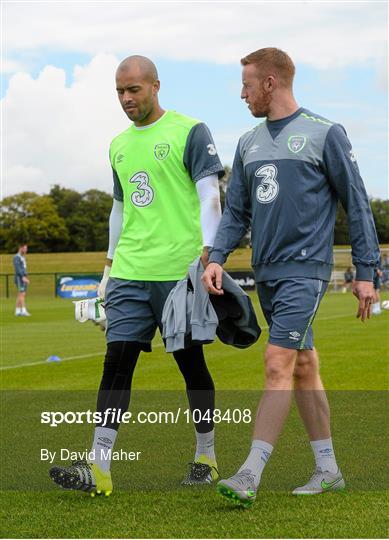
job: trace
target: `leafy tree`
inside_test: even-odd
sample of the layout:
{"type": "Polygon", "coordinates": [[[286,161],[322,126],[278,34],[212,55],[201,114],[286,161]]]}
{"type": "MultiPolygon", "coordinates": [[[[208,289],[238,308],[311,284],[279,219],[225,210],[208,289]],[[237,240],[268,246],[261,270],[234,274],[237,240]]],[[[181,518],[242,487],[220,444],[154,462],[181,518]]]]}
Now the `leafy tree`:
{"type": "Polygon", "coordinates": [[[50,196],[46,195],[41,196],[31,192],[23,192],[6,198],[0,203],[1,211],[1,226],[0,249],[10,252],[14,251],[20,242],[25,242],[29,244],[30,251],[37,252],[62,251],[65,248],[69,238],[68,232],[64,220],[58,214],[55,206],[50,196]]]}
{"type": "MultiPolygon", "coordinates": [[[[110,195],[97,189],[92,189],[82,193],[55,184],[48,195],[39,195],[33,192],[25,192],[5,198],[0,204],[1,215],[0,222],[0,251],[13,252],[21,241],[28,243],[31,251],[105,251],[108,245],[109,217],[112,206],[112,199],[110,195]]],[[[370,201],[380,243],[389,243],[389,200],[374,199],[370,201]]],[[[335,244],[349,244],[349,237],[347,215],[339,203],[337,212],[335,228],[335,244]]],[[[222,208],[224,208],[226,191],[231,175],[231,167],[225,166],[225,177],[219,180],[222,208]]],[[[241,248],[250,244],[250,231],[241,242],[241,248]]]]}
{"type": "Polygon", "coordinates": [[[225,166],[224,168],[225,174],[223,178],[219,179],[220,197],[222,210],[224,210],[225,199],[226,195],[227,188],[230,180],[232,170],[230,166],[225,166]]]}
{"type": "Polygon", "coordinates": [[[349,235],[348,222],[347,215],[340,201],[338,204],[335,224],[334,243],[336,245],[344,245],[349,244],[350,240],[349,239],[349,235]]]}
{"type": "Polygon", "coordinates": [[[69,216],[73,214],[77,208],[82,198],[82,194],[74,190],[68,188],[64,188],[57,184],[50,189],[49,194],[53,201],[57,209],[58,214],[66,220],[69,216]]]}
{"type": "MultiPolygon", "coordinates": [[[[389,200],[371,199],[370,203],[376,227],[379,243],[389,243],[389,200]]],[[[339,202],[337,211],[335,227],[335,244],[350,244],[347,216],[341,204],[339,202]]]]}
{"type": "Polygon", "coordinates": [[[67,225],[72,238],[72,241],[75,251],[101,251],[106,250],[108,246],[109,224],[109,217],[112,206],[112,197],[103,191],[92,189],[84,193],[74,211],[66,220],[67,225]]]}
{"type": "Polygon", "coordinates": [[[377,235],[380,243],[389,243],[389,200],[371,199],[371,205],[377,231],[377,235]]]}
{"type": "Polygon", "coordinates": [[[103,191],[92,189],[82,194],[70,189],[61,187],[55,184],[49,193],[56,206],[58,213],[64,219],[69,232],[69,241],[67,247],[67,251],[99,251],[106,250],[108,246],[109,222],[109,216],[112,206],[112,197],[103,191]]]}

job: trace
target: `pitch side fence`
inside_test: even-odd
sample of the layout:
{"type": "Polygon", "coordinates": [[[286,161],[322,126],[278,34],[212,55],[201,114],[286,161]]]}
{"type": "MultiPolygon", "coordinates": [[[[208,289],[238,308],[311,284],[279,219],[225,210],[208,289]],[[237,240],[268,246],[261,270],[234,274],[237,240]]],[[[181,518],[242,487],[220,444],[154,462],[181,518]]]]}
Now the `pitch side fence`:
{"type": "MultiPolygon", "coordinates": [[[[57,285],[60,277],[67,276],[89,276],[94,275],[99,281],[102,276],[102,272],[84,272],[76,270],[73,272],[29,272],[30,284],[28,287],[28,295],[38,295],[45,296],[49,295],[58,296],[57,291],[57,285]]],[[[329,289],[335,293],[342,290],[344,279],[344,271],[349,267],[354,268],[351,261],[351,249],[336,249],[334,252],[334,270],[332,274],[329,289]]],[[[242,287],[248,290],[255,290],[255,285],[254,278],[251,269],[246,268],[242,269],[227,270],[242,287]]],[[[16,288],[13,273],[0,273],[0,297],[7,298],[12,297],[16,295],[16,288]]],[[[389,248],[381,248],[382,254],[388,257],[388,264],[384,269],[384,277],[382,281],[382,288],[389,290],[389,248]]]]}

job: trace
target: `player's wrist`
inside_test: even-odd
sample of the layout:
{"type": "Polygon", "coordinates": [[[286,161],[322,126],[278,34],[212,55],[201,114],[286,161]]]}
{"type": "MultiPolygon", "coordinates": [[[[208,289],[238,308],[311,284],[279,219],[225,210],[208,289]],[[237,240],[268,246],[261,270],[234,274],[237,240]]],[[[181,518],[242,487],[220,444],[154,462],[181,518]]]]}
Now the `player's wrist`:
{"type": "Polygon", "coordinates": [[[104,267],[103,275],[100,284],[99,284],[97,293],[98,295],[101,299],[105,299],[105,292],[107,284],[110,274],[111,270],[111,266],[106,264],[104,267]]]}
{"type": "Polygon", "coordinates": [[[226,259],[222,253],[218,251],[212,250],[211,251],[209,257],[209,264],[214,263],[219,264],[217,265],[222,266],[225,262],[226,259]]]}
{"type": "Polygon", "coordinates": [[[111,271],[112,265],[105,264],[107,265],[104,266],[103,275],[102,279],[108,279],[111,271]]]}

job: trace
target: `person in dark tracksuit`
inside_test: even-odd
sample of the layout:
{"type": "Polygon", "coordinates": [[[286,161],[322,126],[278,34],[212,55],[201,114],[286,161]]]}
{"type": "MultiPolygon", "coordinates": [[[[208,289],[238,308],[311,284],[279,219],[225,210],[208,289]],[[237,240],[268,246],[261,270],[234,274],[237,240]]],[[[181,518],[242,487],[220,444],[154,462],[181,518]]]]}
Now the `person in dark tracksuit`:
{"type": "Polygon", "coordinates": [[[354,273],[351,267],[348,267],[344,273],[344,280],[342,288],[342,293],[346,293],[349,288],[351,289],[352,288],[352,284],[354,280],[354,273]]]}
{"type": "Polygon", "coordinates": [[[241,95],[254,117],[266,117],[265,121],[241,137],[236,152],[223,215],[203,278],[204,284],[210,293],[222,295],[221,281],[222,267],[230,252],[236,248],[250,226],[252,231],[252,262],[261,306],[269,326],[269,340],[265,354],[265,391],[258,408],[251,450],[247,459],[235,475],[218,483],[218,492],[248,507],[255,499],[261,476],[290,409],[293,388],[298,409],[307,431],[315,458],[316,468],[308,483],[294,490],[293,494],[315,494],[344,488],[345,483],[336,461],[331,437],[329,407],[319,373],[318,355],[313,345],[312,323],[331,276],[334,229],[337,204],[340,200],[348,216],[353,263],[356,269],[353,293],[359,299],[358,316],[363,321],[369,317],[373,295],[373,271],[379,259],[379,246],[369,202],[351,145],[342,126],[297,105],[293,95],[292,85],[295,69],[291,58],[280,49],[266,48],[250,54],[241,60],[243,67],[243,87],[241,95]]]}
{"type": "Polygon", "coordinates": [[[372,307],[372,315],[381,315],[380,295],[381,283],[383,276],[383,265],[381,261],[377,265],[374,270],[373,280],[374,292],[372,307]]]}
{"type": "Polygon", "coordinates": [[[25,256],[29,247],[25,244],[20,244],[18,251],[13,257],[14,273],[14,281],[17,288],[17,292],[15,313],[16,316],[23,316],[25,317],[30,315],[26,308],[25,301],[27,289],[29,282],[27,271],[27,265],[25,256]]]}

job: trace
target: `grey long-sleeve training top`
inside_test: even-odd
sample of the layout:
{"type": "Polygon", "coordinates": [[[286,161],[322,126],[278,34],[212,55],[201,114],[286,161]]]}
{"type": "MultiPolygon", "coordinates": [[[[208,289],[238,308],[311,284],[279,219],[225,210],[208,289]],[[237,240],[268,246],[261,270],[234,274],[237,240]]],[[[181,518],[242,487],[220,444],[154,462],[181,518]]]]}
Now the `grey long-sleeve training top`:
{"type": "Polygon", "coordinates": [[[209,260],[223,265],[231,251],[235,249],[251,224],[252,232],[252,264],[257,282],[283,278],[302,277],[330,280],[333,261],[333,242],[337,203],[340,199],[348,218],[353,263],[356,268],[356,279],[372,281],[374,268],[379,259],[379,247],[371,209],[366,192],[351,145],[343,127],[300,107],[292,116],[274,121],[267,120],[242,136],[237,147],[230,183],[227,191],[226,204],[209,260]]]}
{"type": "Polygon", "coordinates": [[[15,276],[22,277],[27,276],[27,266],[25,257],[24,257],[18,253],[16,253],[13,258],[13,262],[15,274],[15,276]]]}

